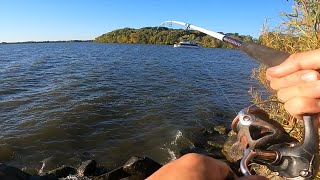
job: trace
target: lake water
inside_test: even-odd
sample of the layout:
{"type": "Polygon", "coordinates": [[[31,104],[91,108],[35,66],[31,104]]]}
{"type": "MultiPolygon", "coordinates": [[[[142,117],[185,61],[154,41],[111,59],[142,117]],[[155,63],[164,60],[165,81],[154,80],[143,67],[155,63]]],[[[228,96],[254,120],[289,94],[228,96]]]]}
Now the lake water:
{"type": "Polygon", "coordinates": [[[179,153],[176,143],[178,139],[188,141],[188,135],[200,128],[218,125],[229,126],[235,113],[220,90],[222,88],[237,112],[250,104],[249,88],[258,84],[250,78],[252,69],[258,65],[238,50],[204,48],[198,49],[181,49],[170,46],[149,45],[111,44],[81,43],[44,43],[42,44],[10,44],[0,45],[0,158],[1,162],[31,171],[40,169],[43,161],[48,169],[63,165],[78,166],[83,155],[97,160],[99,164],[111,168],[121,165],[133,155],[145,155],[161,163],[167,162],[179,153]]]}

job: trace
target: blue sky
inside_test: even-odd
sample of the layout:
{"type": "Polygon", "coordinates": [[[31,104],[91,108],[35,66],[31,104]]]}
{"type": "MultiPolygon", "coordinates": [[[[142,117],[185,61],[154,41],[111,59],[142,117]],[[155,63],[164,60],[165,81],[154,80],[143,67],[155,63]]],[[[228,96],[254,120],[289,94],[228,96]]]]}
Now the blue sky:
{"type": "Polygon", "coordinates": [[[291,12],[292,0],[288,2],[285,0],[193,0],[0,0],[0,42],[36,41],[51,40],[92,39],[104,33],[117,29],[126,27],[139,28],[149,26],[157,26],[162,22],[168,20],[173,20],[182,21],[206,28],[214,31],[227,32],[235,32],[258,37],[265,19],[269,19],[270,26],[275,26],[283,21],[278,14],[281,12],[291,12]]]}

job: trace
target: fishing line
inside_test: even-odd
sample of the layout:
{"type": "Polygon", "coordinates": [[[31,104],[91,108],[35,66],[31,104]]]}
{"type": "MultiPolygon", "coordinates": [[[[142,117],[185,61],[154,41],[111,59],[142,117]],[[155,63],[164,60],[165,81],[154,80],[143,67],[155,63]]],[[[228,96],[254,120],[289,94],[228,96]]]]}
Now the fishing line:
{"type": "Polygon", "coordinates": [[[202,60],[202,65],[207,72],[209,76],[210,77],[214,80],[215,84],[219,87],[218,88],[221,92],[224,97],[227,101],[230,106],[236,115],[238,114],[230,100],[226,94],[224,89],[223,88],[220,84],[216,77],[209,71],[209,70],[207,66],[206,67],[204,63],[202,60]]]}
{"type": "MultiPolygon", "coordinates": [[[[159,27],[165,24],[168,24],[172,26],[172,24],[178,24],[186,27],[187,30],[193,29],[201,32],[211,36],[222,41],[233,45],[237,47],[240,47],[242,44],[242,42],[238,40],[231,38],[223,34],[212,31],[190,24],[177,21],[166,21],[162,23],[161,23],[159,27]]],[[[237,115],[237,112],[229,99],[224,92],[224,90],[215,77],[210,73],[209,74],[209,75],[215,82],[225,98],[226,99],[236,115],[237,115]]],[[[208,72],[210,72],[209,69],[205,66],[203,62],[202,63],[202,64],[208,72]]]]}

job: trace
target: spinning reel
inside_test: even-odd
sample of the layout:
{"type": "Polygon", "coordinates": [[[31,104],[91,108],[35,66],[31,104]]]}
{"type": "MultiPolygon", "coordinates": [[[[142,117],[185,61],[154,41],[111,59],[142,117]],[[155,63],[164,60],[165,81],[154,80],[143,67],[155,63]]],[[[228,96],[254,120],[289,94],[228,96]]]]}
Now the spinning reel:
{"type": "Polygon", "coordinates": [[[245,175],[251,175],[248,165],[251,161],[259,164],[266,165],[271,170],[279,175],[288,179],[314,179],[317,174],[319,166],[319,158],[318,154],[319,148],[318,121],[314,116],[304,116],[303,119],[304,128],[303,139],[300,143],[296,138],[290,136],[279,123],[272,119],[270,119],[267,113],[260,109],[255,107],[250,107],[241,110],[233,121],[232,126],[233,131],[237,133],[238,140],[245,149],[243,157],[240,163],[241,172],[245,175]]]}

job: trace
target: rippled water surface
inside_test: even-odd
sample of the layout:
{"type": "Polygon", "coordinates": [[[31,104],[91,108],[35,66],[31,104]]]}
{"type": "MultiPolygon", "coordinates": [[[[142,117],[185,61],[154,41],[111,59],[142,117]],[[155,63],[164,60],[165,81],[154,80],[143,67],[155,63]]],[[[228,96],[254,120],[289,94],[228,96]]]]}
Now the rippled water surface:
{"type": "Polygon", "coordinates": [[[78,43],[44,43],[42,44],[16,44],[0,45],[0,157],[2,162],[22,168],[33,169],[40,169],[43,160],[49,169],[61,165],[77,165],[84,156],[95,159],[101,164],[111,168],[121,165],[132,155],[145,155],[159,162],[167,162],[177,151],[175,145],[176,139],[198,128],[217,125],[229,125],[234,115],[233,111],[216,83],[217,80],[237,111],[251,103],[247,91],[257,83],[250,79],[251,69],[257,65],[239,51],[233,50],[204,48],[200,49],[178,49],[171,46],[114,44],[78,43]],[[229,115],[223,118],[221,114],[229,115]]]}

